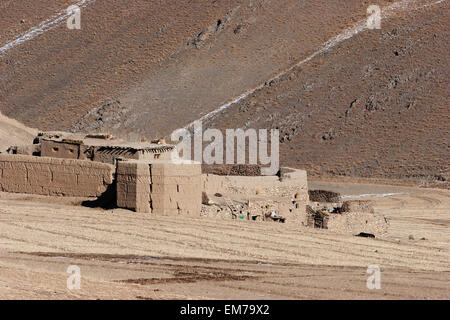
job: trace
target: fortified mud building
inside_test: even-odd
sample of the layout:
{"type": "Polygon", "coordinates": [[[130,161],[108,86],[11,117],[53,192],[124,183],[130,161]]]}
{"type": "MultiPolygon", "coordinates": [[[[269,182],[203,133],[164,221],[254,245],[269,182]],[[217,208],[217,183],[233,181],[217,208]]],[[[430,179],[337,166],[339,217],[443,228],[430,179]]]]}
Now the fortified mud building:
{"type": "Polygon", "coordinates": [[[234,217],[256,220],[255,217],[264,220],[275,211],[289,222],[304,218],[308,197],[306,172],[302,170],[282,169],[283,174],[279,176],[230,176],[202,173],[202,167],[199,163],[185,162],[178,164],[171,162],[171,152],[175,147],[166,143],[128,142],[106,135],[90,135],[59,132],[40,132],[31,145],[10,147],[7,154],[0,154],[0,191],[58,196],[83,197],[100,197],[106,192],[115,190],[115,202],[117,207],[130,209],[139,212],[164,215],[227,215],[234,217]],[[205,197],[216,201],[204,201],[205,197]]]}
{"type": "Polygon", "coordinates": [[[171,154],[175,147],[166,143],[128,142],[118,139],[110,135],[96,134],[90,135],[59,132],[41,132],[30,145],[9,147],[6,154],[0,154],[0,191],[44,195],[106,199],[116,207],[154,215],[178,215],[201,216],[294,223],[310,227],[331,229],[341,233],[357,234],[361,232],[379,235],[385,234],[387,229],[387,220],[365,204],[355,202],[351,205],[344,204],[309,205],[309,200],[306,171],[288,168],[281,168],[278,174],[273,176],[261,176],[259,167],[232,166],[223,172],[208,169],[195,162],[172,163],[171,154]]]}

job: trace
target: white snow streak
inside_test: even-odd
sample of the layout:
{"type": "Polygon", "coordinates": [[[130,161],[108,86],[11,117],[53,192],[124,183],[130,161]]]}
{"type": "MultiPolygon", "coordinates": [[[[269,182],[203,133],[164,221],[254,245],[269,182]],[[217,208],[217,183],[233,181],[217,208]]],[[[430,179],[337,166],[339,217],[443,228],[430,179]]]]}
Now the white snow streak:
{"type": "MultiPolygon", "coordinates": [[[[353,37],[368,28],[368,17],[358,22],[353,26],[344,30],[336,36],[330,39],[321,45],[320,49],[315,52],[303,60],[295,64],[282,72],[277,74],[255,88],[251,89],[240,95],[238,97],[203,116],[195,121],[203,121],[208,120],[227,108],[263,88],[266,84],[278,79],[294,69],[310,61],[319,55],[325,52],[344,41],[353,37]]],[[[427,7],[447,1],[445,0],[440,0],[432,3],[414,7],[411,6],[417,1],[413,0],[403,0],[383,8],[381,14],[383,19],[388,19],[395,13],[399,11],[408,11],[427,7]]],[[[183,129],[189,129],[194,126],[194,121],[185,126],[183,129]]]]}
{"type": "Polygon", "coordinates": [[[383,197],[387,197],[407,194],[405,193],[382,193],[380,194],[368,194],[352,195],[348,195],[340,196],[341,199],[358,198],[373,197],[378,198],[383,197]]]}
{"type": "MultiPolygon", "coordinates": [[[[42,22],[37,26],[32,28],[23,34],[19,36],[14,40],[6,44],[0,48],[0,57],[6,53],[10,49],[17,46],[38,36],[52,29],[58,25],[62,22],[67,20],[75,12],[69,12],[65,9],[57,14],[46,20],[42,22]]],[[[96,1],[97,0],[83,0],[74,4],[81,9],[96,1]]]]}

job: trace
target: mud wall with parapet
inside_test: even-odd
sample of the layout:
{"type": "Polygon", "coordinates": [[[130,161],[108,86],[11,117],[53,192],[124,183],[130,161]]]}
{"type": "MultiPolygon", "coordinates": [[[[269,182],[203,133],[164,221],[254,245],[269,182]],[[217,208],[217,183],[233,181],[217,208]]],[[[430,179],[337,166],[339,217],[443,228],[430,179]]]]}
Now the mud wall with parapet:
{"type": "Polygon", "coordinates": [[[171,156],[171,152],[164,152],[160,153],[141,150],[135,150],[137,151],[119,149],[100,147],[93,147],[93,161],[95,161],[114,164],[116,159],[122,158],[125,159],[137,160],[148,161],[148,162],[158,160],[170,160],[171,156]]]}
{"type": "Polygon", "coordinates": [[[307,175],[306,171],[302,170],[287,168],[282,168],[280,176],[223,176],[208,174],[202,174],[202,191],[208,195],[213,195],[219,193],[230,198],[239,198],[244,201],[248,199],[250,201],[249,206],[250,214],[253,215],[269,212],[274,209],[281,215],[286,218],[286,222],[302,222],[306,221],[306,206],[309,200],[308,192],[307,175]],[[265,208],[268,203],[272,204],[265,208]]]}
{"type": "Polygon", "coordinates": [[[68,159],[91,160],[104,163],[115,164],[115,160],[119,158],[151,161],[156,160],[170,160],[171,156],[171,152],[152,152],[144,150],[136,150],[110,146],[90,146],[74,141],[56,141],[41,139],[40,142],[40,156],[45,157],[61,158],[68,159]]]}
{"type": "Polygon", "coordinates": [[[0,155],[0,191],[18,193],[23,193],[43,195],[71,196],[76,197],[98,197],[107,190],[108,186],[112,184],[115,170],[114,166],[107,164],[83,160],[63,159],[22,155],[0,155]]]}
{"type": "Polygon", "coordinates": [[[201,207],[201,168],[200,164],[176,164],[163,161],[157,161],[127,160],[117,162],[117,173],[116,177],[117,185],[117,206],[130,209],[139,212],[148,212],[153,214],[166,215],[200,215],[201,207]]]}
{"type": "Polygon", "coordinates": [[[67,159],[83,159],[80,148],[80,144],[60,142],[57,141],[41,140],[40,144],[41,146],[41,156],[44,157],[60,158],[67,159]]]}
{"type": "Polygon", "coordinates": [[[277,176],[222,176],[210,174],[202,174],[202,190],[208,194],[219,192],[228,193],[237,193],[250,196],[267,194],[273,196],[285,197],[286,196],[292,196],[292,197],[298,193],[297,197],[301,196],[304,200],[309,201],[307,181],[307,174],[305,170],[289,169],[279,177],[277,176]]]}

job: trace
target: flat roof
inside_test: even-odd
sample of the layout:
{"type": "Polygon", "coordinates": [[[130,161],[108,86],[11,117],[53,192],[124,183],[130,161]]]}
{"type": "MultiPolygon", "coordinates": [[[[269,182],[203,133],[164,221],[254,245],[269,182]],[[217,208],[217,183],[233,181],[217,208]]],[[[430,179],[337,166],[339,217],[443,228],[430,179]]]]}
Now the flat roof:
{"type": "Polygon", "coordinates": [[[44,132],[37,136],[42,140],[63,143],[75,144],[99,147],[106,149],[120,149],[125,150],[127,149],[137,151],[147,151],[151,152],[160,151],[168,151],[173,150],[175,146],[170,144],[158,144],[147,142],[130,142],[116,138],[110,135],[96,134],[69,133],[61,132],[44,132]]]}

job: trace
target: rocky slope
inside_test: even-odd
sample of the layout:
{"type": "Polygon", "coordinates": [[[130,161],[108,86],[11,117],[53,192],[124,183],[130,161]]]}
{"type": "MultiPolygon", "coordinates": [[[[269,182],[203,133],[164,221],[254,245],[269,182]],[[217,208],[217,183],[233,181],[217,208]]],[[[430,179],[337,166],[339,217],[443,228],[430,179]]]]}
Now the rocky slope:
{"type": "Polygon", "coordinates": [[[280,128],[282,160],[288,165],[307,168],[311,174],[406,179],[425,181],[438,181],[441,186],[449,183],[450,116],[449,101],[449,46],[448,39],[449,21],[447,12],[438,7],[398,14],[394,19],[384,22],[382,30],[371,30],[361,33],[301,66],[268,83],[263,87],[218,115],[209,125],[222,128],[234,127],[280,128]]]}
{"type": "MultiPolygon", "coordinates": [[[[218,1],[196,0],[188,1],[98,0],[92,1],[82,9],[82,30],[68,30],[64,23],[0,54],[0,111],[33,127],[79,131],[108,131],[120,134],[138,134],[153,137],[165,135],[205,115],[253,88],[261,87],[211,120],[207,125],[222,128],[279,128],[282,133],[282,163],[307,169],[314,175],[377,177],[437,181],[448,180],[449,137],[448,76],[448,5],[446,1],[414,0],[403,2],[411,6],[411,10],[401,10],[382,22],[382,30],[366,30],[326,51],[318,53],[326,42],[367,16],[366,9],[370,4],[393,5],[394,1],[326,0],[310,1],[238,0],[218,1]],[[288,72],[283,72],[312,55],[312,59],[288,72]]],[[[39,1],[24,0],[19,3],[11,1],[1,2],[0,48],[74,2],[70,1],[39,1]]]]}

